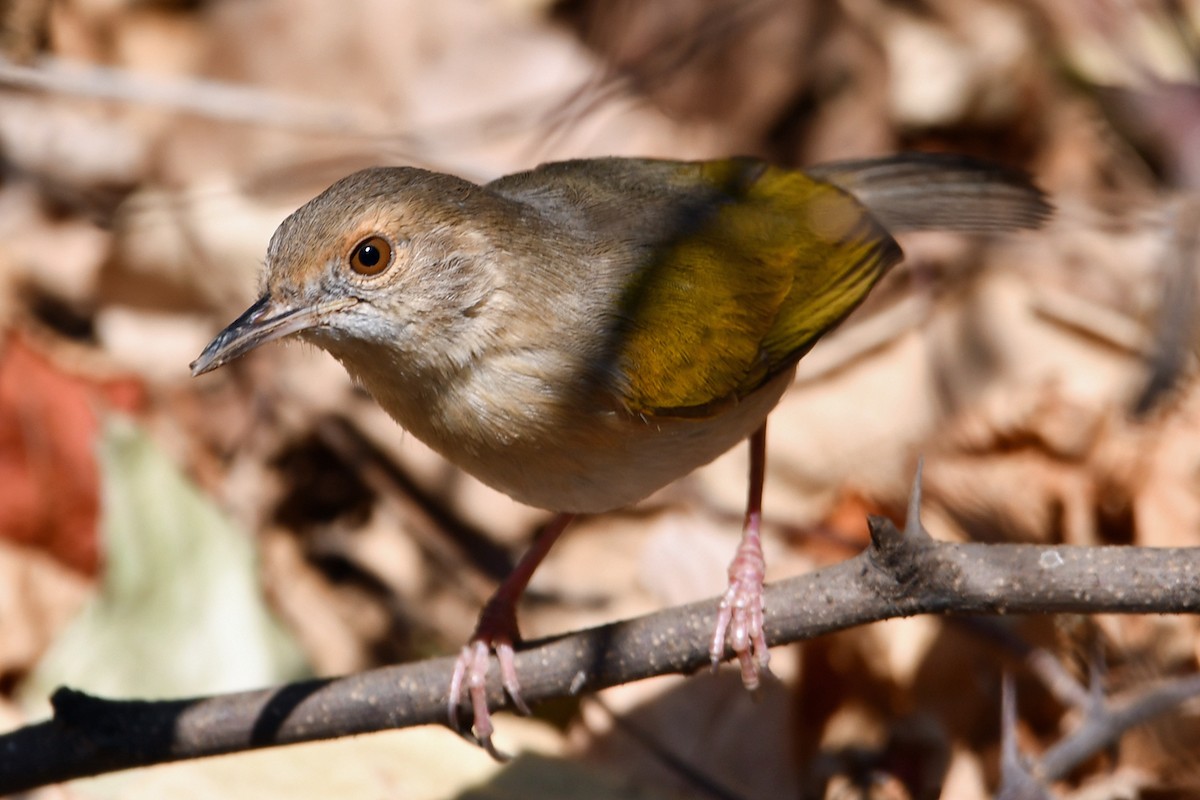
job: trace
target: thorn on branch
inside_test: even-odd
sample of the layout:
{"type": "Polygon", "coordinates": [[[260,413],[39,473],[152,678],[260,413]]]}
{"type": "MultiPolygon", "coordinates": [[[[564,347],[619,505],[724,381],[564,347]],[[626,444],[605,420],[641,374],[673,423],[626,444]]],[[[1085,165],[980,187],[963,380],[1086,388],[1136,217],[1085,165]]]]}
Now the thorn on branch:
{"type": "Polygon", "coordinates": [[[869,560],[899,585],[907,585],[922,569],[922,555],[934,543],[920,521],[923,460],[918,463],[909,500],[904,530],[900,531],[890,519],[877,515],[868,515],[868,527],[871,540],[869,560]]]}
{"type": "Polygon", "coordinates": [[[1002,681],[1001,710],[1001,780],[999,789],[996,795],[997,800],[1049,800],[1052,796],[1045,787],[1030,770],[1017,745],[1016,689],[1011,673],[1005,671],[1002,681]]]}

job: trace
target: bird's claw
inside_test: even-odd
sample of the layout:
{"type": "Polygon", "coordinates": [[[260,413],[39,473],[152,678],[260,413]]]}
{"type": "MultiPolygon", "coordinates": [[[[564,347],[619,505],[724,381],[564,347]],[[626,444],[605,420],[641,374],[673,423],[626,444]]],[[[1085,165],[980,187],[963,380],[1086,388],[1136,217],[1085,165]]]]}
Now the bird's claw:
{"type": "Polygon", "coordinates": [[[727,632],[730,646],[739,663],[743,682],[747,689],[755,690],[759,685],[761,674],[767,672],[770,655],[764,632],[764,606],[763,585],[765,573],[765,561],[757,537],[743,542],[729,569],[729,586],[721,601],[710,649],[710,658],[715,669],[725,656],[727,632]]]}
{"type": "Polygon", "coordinates": [[[447,704],[448,721],[452,729],[463,732],[460,722],[459,709],[465,694],[470,703],[472,714],[471,736],[491,755],[498,760],[508,760],[508,756],[497,750],[492,742],[493,726],[487,700],[487,681],[491,652],[495,652],[499,664],[502,684],[517,710],[526,716],[531,713],[521,696],[515,665],[515,652],[511,641],[504,638],[486,639],[477,637],[464,646],[456,662],[451,681],[447,704]]]}

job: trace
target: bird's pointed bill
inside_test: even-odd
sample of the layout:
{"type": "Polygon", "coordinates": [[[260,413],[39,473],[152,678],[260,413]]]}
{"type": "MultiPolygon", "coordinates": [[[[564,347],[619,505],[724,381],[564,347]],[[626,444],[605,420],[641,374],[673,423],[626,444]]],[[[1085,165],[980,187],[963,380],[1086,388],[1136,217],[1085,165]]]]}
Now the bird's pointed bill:
{"type": "Polygon", "coordinates": [[[329,314],[353,304],[355,300],[346,298],[314,306],[291,307],[277,302],[265,294],[215,337],[196,360],[190,366],[192,375],[197,376],[215,369],[261,345],[320,325],[329,314]]]}

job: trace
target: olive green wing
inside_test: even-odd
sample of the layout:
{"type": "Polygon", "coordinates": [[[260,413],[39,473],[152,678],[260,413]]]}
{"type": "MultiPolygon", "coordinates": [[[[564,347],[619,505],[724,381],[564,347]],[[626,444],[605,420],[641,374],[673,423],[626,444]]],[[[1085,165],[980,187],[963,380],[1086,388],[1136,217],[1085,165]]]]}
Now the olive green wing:
{"type": "Polygon", "coordinates": [[[706,199],[676,220],[671,235],[664,236],[629,280],[620,301],[617,349],[626,406],[636,413],[676,416],[704,415],[720,404],[747,395],[800,358],[820,336],[843,319],[902,254],[892,238],[853,197],[827,182],[746,159],[680,165],[677,180],[696,182],[696,195],[706,199]]]}

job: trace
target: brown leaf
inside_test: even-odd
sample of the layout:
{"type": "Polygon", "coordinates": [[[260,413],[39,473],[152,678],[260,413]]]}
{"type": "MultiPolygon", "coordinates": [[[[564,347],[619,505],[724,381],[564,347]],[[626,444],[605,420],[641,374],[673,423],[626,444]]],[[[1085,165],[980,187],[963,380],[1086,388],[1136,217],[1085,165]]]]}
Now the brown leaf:
{"type": "Polygon", "coordinates": [[[94,449],[98,429],[97,414],[105,408],[133,410],[142,404],[141,385],[126,379],[99,380],[66,372],[19,330],[8,334],[0,352],[0,537],[47,550],[64,563],[90,575],[97,567],[96,521],[98,510],[98,478],[94,449]]]}

